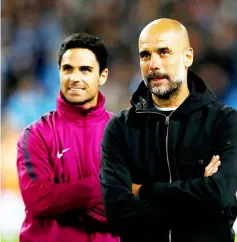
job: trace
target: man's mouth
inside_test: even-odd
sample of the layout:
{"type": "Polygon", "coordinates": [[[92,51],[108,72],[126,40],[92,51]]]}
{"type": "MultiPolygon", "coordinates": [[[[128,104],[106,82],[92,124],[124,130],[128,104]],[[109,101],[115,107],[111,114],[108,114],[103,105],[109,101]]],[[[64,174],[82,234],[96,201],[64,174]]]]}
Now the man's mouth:
{"type": "Polygon", "coordinates": [[[69,91],[82,91],[86,89],[85,85],[76,85],[74,86],[70,86],[68,87],[69,91]]]}
{"type": "Polygon", "coordinates": [[[68,88],[69,93],[71,93],[73,95],[81,95],[85,92],[86,88],[83,88],[79,87],[81,88],[77,87],[72,87],[68,88]]]}
{"type": "Polygon", "coordinates": [[[155,77],[149,80],[152,82],[162,82],[166,80],[168,80],[164,77],[155,77]]]}
{"type": "Polygon", "coordinates": [[[68,89],[71,90],[85,90],[85,88],[80,88],[82,87],[78,88],[80,87],[72,87],[68,89]]]}

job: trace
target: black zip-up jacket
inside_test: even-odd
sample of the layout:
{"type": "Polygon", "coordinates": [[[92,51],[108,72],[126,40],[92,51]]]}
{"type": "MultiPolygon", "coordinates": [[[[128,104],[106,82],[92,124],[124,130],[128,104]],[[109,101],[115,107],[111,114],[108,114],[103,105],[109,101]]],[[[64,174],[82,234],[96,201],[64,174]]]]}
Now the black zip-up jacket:
{"type": "Polygon", "coordinates": [[[102,164],[100,177],[106,216],[116,232],[120,234],[122,242],[134,242],[138,241],[151,242],[234,242],[234,234],[232,228],[233,222],[236,217],[236,203],[235,194],[237,186],[237,111],[220,103],[211,90],[209,90],[201,79],[189,71],[188,76],[188,82],[190,93],[188,97],[170,116],[166,117],[157,111],[152,101],[151,94],[142,82],[131,98],[132,107],[119,113],[111,119],[106,127],[102,143],[102,164]],[[219,155],[221,162],[218,172],[209,177],[204,177],[205,168],[209,163],[213,155],[219,155]],[[132,194],[132,183],[143,184],[139,193],[139,198],[132,194]],[[160,127],[165,127],[164,145],[161,146],[159,137],[164,134],[160,127]]]}

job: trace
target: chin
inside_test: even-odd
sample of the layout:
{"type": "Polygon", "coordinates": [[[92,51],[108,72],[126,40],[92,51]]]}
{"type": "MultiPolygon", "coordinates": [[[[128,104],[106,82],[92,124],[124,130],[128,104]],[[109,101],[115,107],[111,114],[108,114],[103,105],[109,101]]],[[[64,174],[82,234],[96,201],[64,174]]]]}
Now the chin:
{"type": "Polygon", "coordinates": [[[79,105],[83,105],[88,102],[88,100],[74,99],[72,100],[68,100],[68,102],[72,103],[70,104],[79,105]]]}
{"type": "Polygon", "coordinates": [[[170,91],[166,88],[159,87],[155,86],[157,87],[153,87],[151,91],[153,92],[151,93],[155,93],[153,94],[157,93],[161,95],[166,93],[170,91]]]}
{"type": "Polygon", "coordinates": [[[88,99],[84,98],[69,97],[67,96],[66,95],[65,99],[68,103],[75,104],[73,105],[81,104],[81,105],[87,102],[88,99]]]}

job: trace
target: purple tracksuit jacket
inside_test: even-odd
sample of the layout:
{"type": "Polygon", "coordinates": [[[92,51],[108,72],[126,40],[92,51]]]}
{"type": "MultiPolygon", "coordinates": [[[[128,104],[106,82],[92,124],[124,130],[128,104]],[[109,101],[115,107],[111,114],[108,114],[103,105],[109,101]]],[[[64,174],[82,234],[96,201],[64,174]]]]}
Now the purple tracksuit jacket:
{"type": "Polygon", "coordinates": [[[99,92],[98,105],[86,111],[82,106],[77,105],[73,106],[65,102],[60,92],[57,102],[57,109],[45,115],[38,121],[26,128],[22,133],[18,142],[17,166],[20,189],[25,205],[25,218],[20,233],[20,242],[116,242],[120,241],[118,237],[113,237],[109,230],[103,210],[101,189],[98,177],[100,166],[100,145],[105,126],[112,115],[105,110],[105,97],[99,92]]]}

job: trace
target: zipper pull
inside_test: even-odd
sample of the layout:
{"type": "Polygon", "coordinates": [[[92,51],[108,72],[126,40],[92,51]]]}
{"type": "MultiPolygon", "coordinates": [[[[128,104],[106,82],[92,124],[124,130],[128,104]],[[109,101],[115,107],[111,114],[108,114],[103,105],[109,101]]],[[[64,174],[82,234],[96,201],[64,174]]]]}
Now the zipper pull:
{"type": "Polygon", "coordinates": [[[169,116],[166,116],[165,124],[168,126],[169,124],[169,116]]]}

